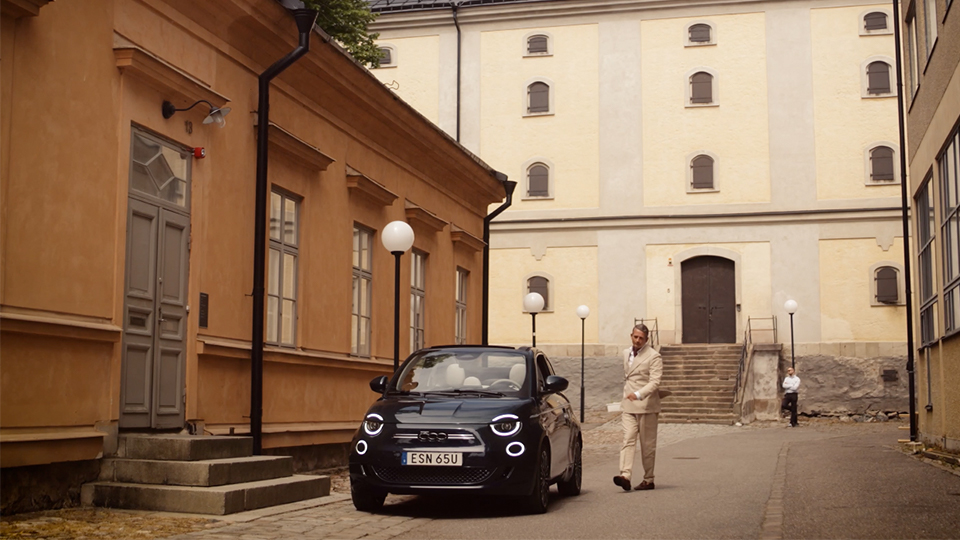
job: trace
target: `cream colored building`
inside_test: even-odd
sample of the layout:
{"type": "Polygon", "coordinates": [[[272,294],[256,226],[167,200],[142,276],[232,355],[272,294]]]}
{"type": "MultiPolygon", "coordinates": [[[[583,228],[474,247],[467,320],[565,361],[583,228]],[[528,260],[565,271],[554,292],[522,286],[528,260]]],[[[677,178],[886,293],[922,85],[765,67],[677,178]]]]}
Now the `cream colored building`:
{"type": "Polygon", "coordinates": [[[778,319],[778,341],[790,345],[789,316],[782,306],[790,298],[800,305],[793,322],[798,357],[898,357],[905,354],[905,314],[893,20],[890,4],[852,0],[812,0],[657,2],[646,0],[594,1],[501,1],[427,2],[371,0],[381,45],[391,56],[375,75],[448,133],[519,184],[513,206],[493,222],[491,242],[490,343],[529,342],[530,317],[522,312],[522,299],[531,286],[548,292],[547,309],[537,317],[537,338],[557,355],[578,355],[581,326],[574,309],[584,303],[592,309],[585,327],[589,355],[610,355],[624,345],[636,318],[656,326],[660,343],[743,342],[749,327],[752,341],[771,341],[771,317],[778,319]]]}

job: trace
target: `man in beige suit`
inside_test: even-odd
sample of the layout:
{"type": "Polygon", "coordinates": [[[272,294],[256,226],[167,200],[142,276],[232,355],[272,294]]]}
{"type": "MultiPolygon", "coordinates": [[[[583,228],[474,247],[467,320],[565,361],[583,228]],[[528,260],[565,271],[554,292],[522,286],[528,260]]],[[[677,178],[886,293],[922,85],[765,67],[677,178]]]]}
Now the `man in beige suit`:
{"type": "Polygon", "coordinates": [[[655,490],[654,477],[658,422],[658,415],[661,409],[659,386],[662,374],[662,360],[660,354],[648,344],[649,330],[645,325],[641,324],[634,327],[631,336],[633,346],[624,350],[624,371],[625,375],[624,394],[621,406],[624,437],[620,457],[620,475],[613,477],[614,483],[626,491],[630,490],[635,451],[638,437],[640,442],[641,460],[644,470],[643,481],[633,489],[640,490],[655,490]]]}

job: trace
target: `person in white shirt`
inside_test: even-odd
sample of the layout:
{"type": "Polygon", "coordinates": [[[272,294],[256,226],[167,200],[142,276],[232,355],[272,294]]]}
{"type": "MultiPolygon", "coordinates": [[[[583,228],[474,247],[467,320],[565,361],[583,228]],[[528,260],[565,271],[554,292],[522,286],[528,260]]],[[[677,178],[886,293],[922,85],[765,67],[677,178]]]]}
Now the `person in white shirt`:
{"type": "Polygon", "coordinates": [[[790,423],[790,427],[798,427],[797,415],[798,393],[800,383],[800,379],[795,375],[795,371],[792,367],[787,369],[787,376],[783,379],[782,387],[785,392],[782,404],[782,409],[787,409],[791,412],[790,423]]]}

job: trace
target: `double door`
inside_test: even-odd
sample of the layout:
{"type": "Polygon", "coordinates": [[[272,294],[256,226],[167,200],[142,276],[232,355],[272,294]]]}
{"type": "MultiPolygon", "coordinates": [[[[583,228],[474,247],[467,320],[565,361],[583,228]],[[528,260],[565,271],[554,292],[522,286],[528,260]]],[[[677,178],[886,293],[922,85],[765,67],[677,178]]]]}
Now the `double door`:
{"type": "Polygon", "coordinates": [[[724,258],[711,256],[702,256],[683,261],[681,269],[682,303],[682,343],[736,343],[736,315],[735,266],[733,261],[724,258]]]}

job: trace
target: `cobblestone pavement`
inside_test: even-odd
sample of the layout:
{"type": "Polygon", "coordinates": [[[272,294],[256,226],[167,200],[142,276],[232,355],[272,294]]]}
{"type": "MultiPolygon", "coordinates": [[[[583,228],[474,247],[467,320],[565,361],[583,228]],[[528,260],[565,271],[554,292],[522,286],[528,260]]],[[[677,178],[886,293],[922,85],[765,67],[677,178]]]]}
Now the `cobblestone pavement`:
{"type": "MultiPolygon", "coordinates": [[[[76,508],[4,517],[0,522],[0,538],[98,539],[102,538],[133,539],[173,538],[179,540],[277,540],[297,537],[304,540],[319,539],[390,539],[433,520],[428,518],[397,515],[375,515],[355,511],[349,496],[349,481],[345,470],[327,471],[331,478],[331,496],[283,506],[220,517],[104,509],[76,508]]],[[[694,424],[660,424],[657,448],[662,448],[688,439],[722,434],[737,430],[778,429],[785,427],[783,423],[757,423],[745,426],[694,424]]],[[[584,434],[584,456],[591,461],[604,455],[616,455],[622,438],[619,417],[600,424],[586,424],[584,434]]],[[[801,424],[819,431],[837,431],[852,432],[875,429],[878,424],[842,424],[834,420],[808,419],[801,424]]],[[[395,504],[414,497],[389,495],[386,504],[395,504]]]]}

